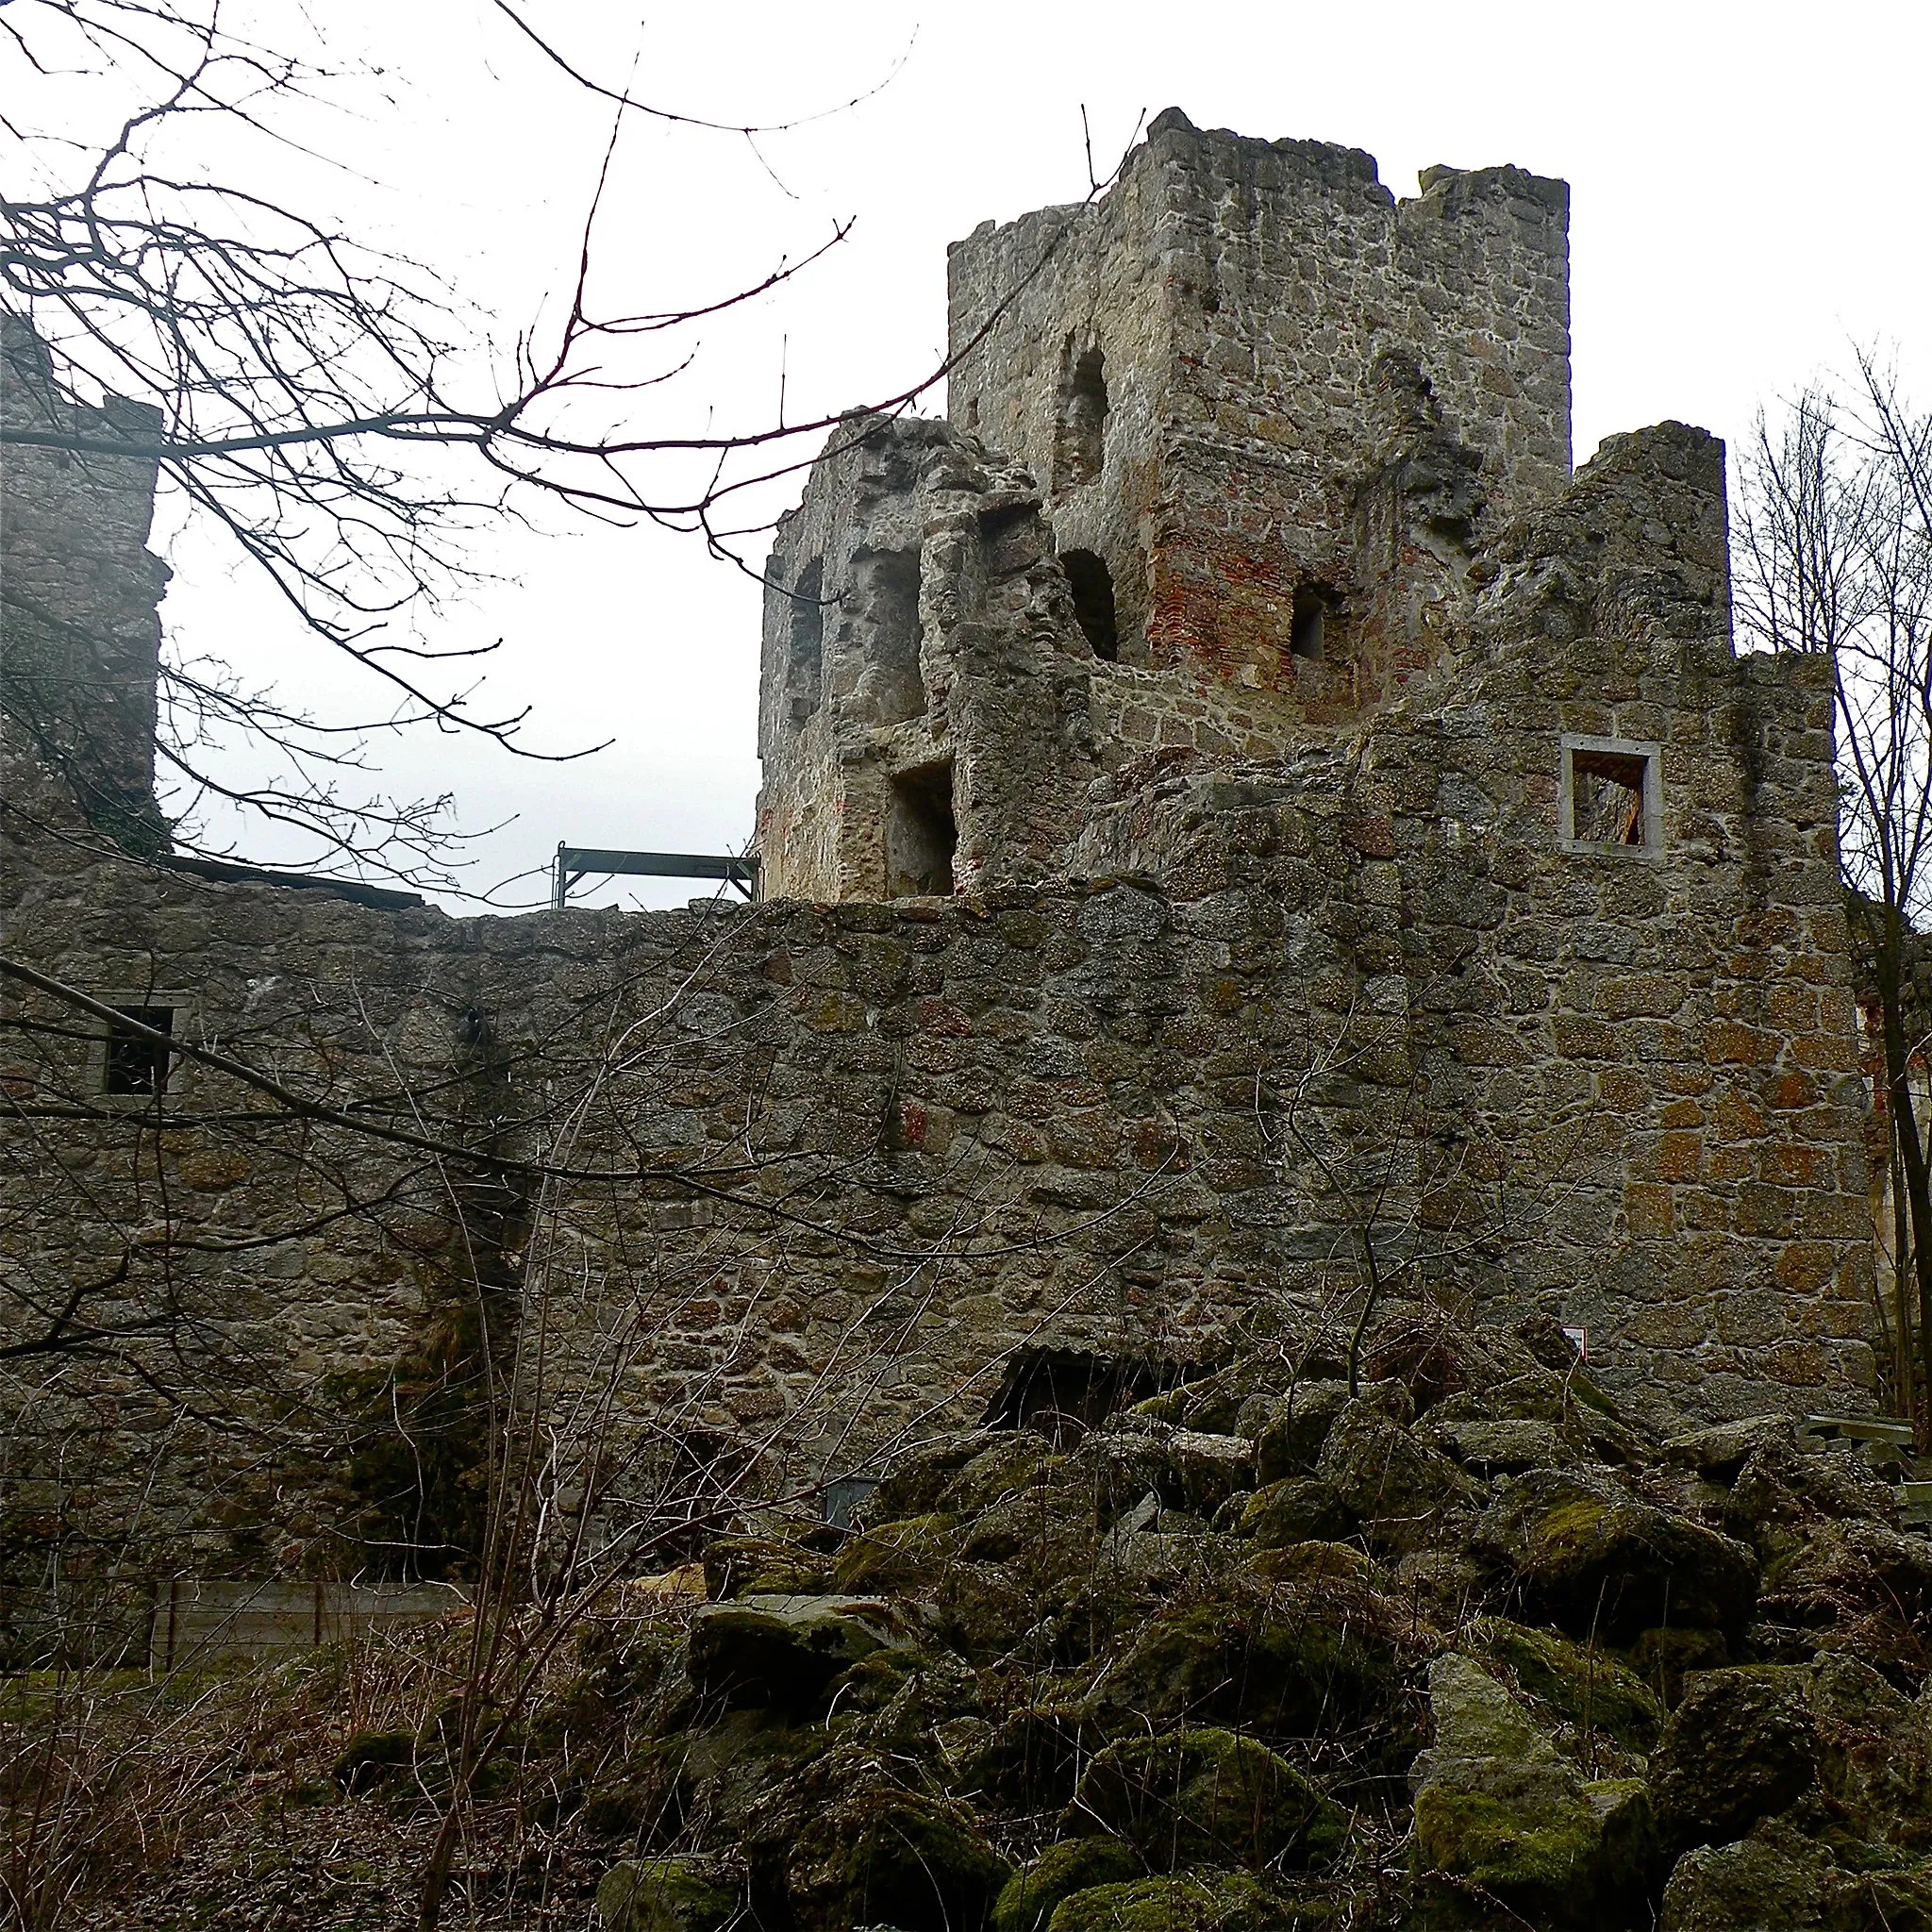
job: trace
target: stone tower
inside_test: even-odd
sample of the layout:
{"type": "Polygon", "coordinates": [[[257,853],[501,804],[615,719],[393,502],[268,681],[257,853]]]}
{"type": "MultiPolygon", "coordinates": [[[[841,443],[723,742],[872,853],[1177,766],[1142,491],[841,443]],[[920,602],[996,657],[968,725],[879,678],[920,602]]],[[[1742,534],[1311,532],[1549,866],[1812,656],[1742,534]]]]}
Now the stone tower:
{"type": "Polygon", "coordinates": [[[1162,748],[1265,758],[1360,719],[1441,654],[1443,625],[1482,528],[1556,493],[1570,470],[1567,188],[1511,168],[1428,171],[1418,199],[1397,202],[1358,149],[1199,132],[1170,108],[1099,201],[982,226],[950,252],[951,428],[855,421],[833,443],[774,552],[765,636],[760,837],[768,892],[818,898],[892,897],[1064,872],[1094,784],[1134,757],[1162,748]],[[1024,609],[1028,662],[1005,646],[981,666],[974,638],[1024,609]]]}

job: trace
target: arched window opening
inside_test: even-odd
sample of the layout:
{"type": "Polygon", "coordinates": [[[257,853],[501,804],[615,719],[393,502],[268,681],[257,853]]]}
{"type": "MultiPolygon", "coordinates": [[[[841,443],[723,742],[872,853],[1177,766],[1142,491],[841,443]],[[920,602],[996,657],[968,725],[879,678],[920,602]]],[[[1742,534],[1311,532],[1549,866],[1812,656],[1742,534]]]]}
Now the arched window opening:
{"type": "Polygon", "coordinates": [[[1111,575],[1105,561],[1093,551],[1078,550],[1063,553],[1061,560],[1069,580],[1075,617],[1096,658],[1111,662],[1119,660],[1119,645],[1116,603],[1111,575]]]}
{"type": "Polygon", "coordinates": [[[1058,408],[1054,470],[1056,490],[1071,489],[1100,475],[1104,461],[1105,427],[1109,407],[1103,352],[1096,346],[1075,354],[1072,337],[1068,339],[1058,408]]]}
{"type": "Polygon", "coordinates": [[[821,559],[814,558],[806,565],[791,591],[787,683],[792,724],[802,724],[820,706],[823,693],[824,606],[822,600],[823,569],[821,559]]]}
{"type": "Polygon", "coordinates": [[[1333,594],[1320,585],[1305,585],[1297,588],[1294,593],[1291,624],[1291,650],[1293,657],[1311,661],[1324,661],[1327,656],[1329,642],[1328,632],[1333,613],[1333,594]]]}

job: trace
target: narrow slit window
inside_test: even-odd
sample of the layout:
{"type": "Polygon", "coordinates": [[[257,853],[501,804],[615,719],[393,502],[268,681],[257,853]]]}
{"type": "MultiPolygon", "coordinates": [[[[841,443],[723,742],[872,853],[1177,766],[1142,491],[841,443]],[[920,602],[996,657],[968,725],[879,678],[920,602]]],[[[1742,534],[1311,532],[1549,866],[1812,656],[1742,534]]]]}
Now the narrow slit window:
{"type": "Polygon", "coordinates": [[[953,766],[949,763],[923,767],[898,775],[891,782],[886,842],[888,897],[949,896],[955,890],[954,862],[958,840],[953,796],[953,766]]]}
{"type": "Polygon", "coordinates": [[[1324,661],[1327,656],[1329,625],[1332,602],[1330,594],[1320,586],[1301,586],[1294,592],[1291,622],[1291,652],[1293,657],[1310,661],[1324,661]]]}
{"type": "Polygon", "coordinates": [[[1661,849],[1661,805],[1657,745],[1607,739],[1568,737],[1563,741],[1559,801],[1559,839],[1565,850],[1654,854],[1661,849]]]}
{"type": "Polygon", "coordinates": [[[174,1033],[175,1008],[171,1007],[142,1006],[118,1008],[119,1020],[109,1024],[105,1048],[102,1089],[108,1095],[154,1096],[166,1093],[174,1057],[168,1041],[153,1039],[144,1028],[168,1037],[174,1033]]]}
{"type": "Polygon", "coordinates": [[[1074,602],[1075,619],[1097,658],[1111,662],[1119,659],[1118,624],[1113,582],[1106,562],[1092,551],[1074,550],[1063,554],[1061,560],[1066,571],[1074,602]]]}
{"type": "Polygon", "coordinates": [[[788,675],[792,724],[803,724],[820,706],[823,690],[824,607],[822,601],[823,568],[821,559],[813,558],[804,569],[791,594],[788,675]]]}

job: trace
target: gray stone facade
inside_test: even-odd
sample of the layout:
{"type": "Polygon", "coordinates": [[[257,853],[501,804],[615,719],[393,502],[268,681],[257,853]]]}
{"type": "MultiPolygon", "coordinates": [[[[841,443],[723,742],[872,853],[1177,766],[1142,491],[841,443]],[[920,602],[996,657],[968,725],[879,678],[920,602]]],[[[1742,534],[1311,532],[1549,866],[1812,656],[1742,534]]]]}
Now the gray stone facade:
{"type": "Polygon", "coordinates": [[[328,1570],[358,1552],[347,1412],[414,1374],[465,1306],[541,1352],[558,1424],[597,1404],[630,1440],[760,1453],[782,1487],[985,1408],[1014,1352],[1051,1345],[1170,1362],[1211,1360],[1235,1327],[1347,1325],[1370,1273],[1391,1302],[1491,1311],[1536,1306],[1587,1334],[1592,1370],[1633,1399],[1714,1415],[1870,1403],[1867,1116],[1836,862],[1829,667],[1731,650],[1722,445],[1674,423],[1614,440],[1569,477],[1565,191],[1510,169],[1433,175],[1418,202],[1394,204],[1355,151],[1198,134],[1170,112],[1099,206],[980,231],[953,252],[954,423],[853,418],[833,439],[773,552],[761,702],[763,903],[644,915],[571,911],[480,920],[133,861],[11,813],[0,880],[9,952],[112,1005],[167,1006],[191,1055],[158,1098],[101,1093],[99,1025],[17,979],[5,990],[2,1269],[42,1308],[85,1274],[128,1320],[160,1303],[208,1398],[185,1405],[165,1379],[58,1360],[9,1422],[15,1515],[111,1540],[145,1510],[177,1540],[142,1559],[199,1571],[328,1570]],[[279,1403],[273,1449],[242,1452],[250,1415],[279,1403]]]}

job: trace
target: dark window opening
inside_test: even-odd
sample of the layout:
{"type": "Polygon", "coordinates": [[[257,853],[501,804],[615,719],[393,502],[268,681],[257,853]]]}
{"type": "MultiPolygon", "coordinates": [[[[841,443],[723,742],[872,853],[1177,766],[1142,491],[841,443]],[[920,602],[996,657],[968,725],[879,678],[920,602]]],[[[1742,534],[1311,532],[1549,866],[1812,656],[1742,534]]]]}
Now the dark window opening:
{"type": "Polygon", "coordinates": [[[167,1091],[173,1052],[168,1044],[132,1030],[140,1025],[165,1035],[172,1035],[175,1013],[173,1007],[130,1007],[117,1009],[131,1025],[110,1024],[106,1045],[103,1090],[108,1094],[154,1096],[167,1091]]]}
{"type": "Polygon", "coordinates": [[[1647,758],[1640,754],[1623,754],[1575,749],[1571,751],[1571,837],[1589,843],[1642,847],[1646,841],[1644,800],[1647,758]]]}
{"type": "Polygon", "coordinates": [[[953,800],[953,767],[949,763],[924,767],[899,775],[891,781],[886,837],[887,897],[893,898],[915,896],[948,896],[954,891],[954,860],[958,840],[953,800]]]}
{"type": "Polygon", "coordinates": [[[1104,560],[1091,551],[1076,550],[1064,553],[1061,559],[1069,579],[1076,620],[1098,658],[1118,662],[1119,647],[1115,597],[1111,576],[1104,560]]]}
{"type": "Polygon", "coordinates": [[[1068,489],[1089,482],[1100,475],[1104,466],[1105,427],[1109,407],[1103,352],[1096,346],[1075,355],[1071,336],[1066,346],[1066,361],[1058,401],[1054,467],[1056,489],[1068,489]]]}
{"type": "Polygon", "coordinates": [[[1056,1447],[1067,1447],[1119,1411],[1203,1374],[1199,1368],[1058,1349],[1022,1349],[1009,1357],[1000,1388],[982,1419],[981,1427],[1029,1430],[1047,1438],[1056,1447]]]}
{"type": "Polygon", "coordinates": [[[792,723],[801,724],[820,708],[823,690],[824,606],[822,602],[823,562],[815,558],[807,564],[791,594],[791,598],[789,648],[788,679],[792,723]]]}
{"type": "Polygon", "coordinates": [[[892,724],[924,715],[927,707],[920,661],[921,623],[920,618],[921,559],[918,550],[874,553],[859,560],[862,613],[870,627],[869,686],[878,723],[892,724]]]}
{"type": "Polygon", "coordinates": [[[1293,657],[1312,661],[1325,660],[1329,642],[1328,632],[1333,614],[1332,594],[1322,586],[1304,585],[1294,591],[1291,624],[1291,650],[1293,657]]]}

